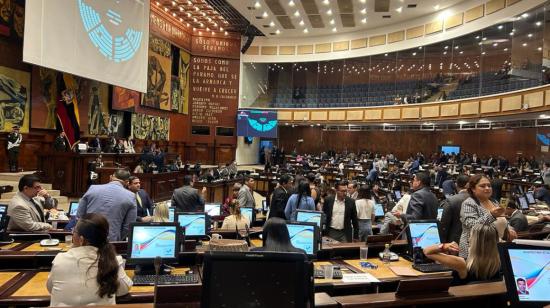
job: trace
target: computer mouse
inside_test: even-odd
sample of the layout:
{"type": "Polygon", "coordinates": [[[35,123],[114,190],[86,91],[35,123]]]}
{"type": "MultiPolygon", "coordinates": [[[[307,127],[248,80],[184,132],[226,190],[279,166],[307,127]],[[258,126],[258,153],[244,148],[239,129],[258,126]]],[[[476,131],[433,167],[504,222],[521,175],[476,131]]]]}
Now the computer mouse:
{"type": "Polygon", "coordinates": [[[45,240],[41,240],[40,243],[41,246],[55,246],[59,244],[61,242],[57,239],[43,239],[45,240]]]}

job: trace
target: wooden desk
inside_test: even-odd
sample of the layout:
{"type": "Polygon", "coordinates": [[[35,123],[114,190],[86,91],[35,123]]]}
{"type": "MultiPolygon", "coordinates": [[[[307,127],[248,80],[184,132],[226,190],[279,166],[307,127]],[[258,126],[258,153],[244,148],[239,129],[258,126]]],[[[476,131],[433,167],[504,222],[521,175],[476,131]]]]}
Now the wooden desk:
{"type": "Polygon", "coordinates": [[[332,299],[338,302],[341,307],[386,307],[413,306],[427,304],[442,304],[452,302],[453,304],[460,301],[476,301],[492,299],[498,299],[492,303],[495,307],[499,306],[498,300],[502,300],[506,293],[506,287],[504,282],[487,282],[489,283],[476,284],[452,287],[449,290],[449,296],[432,296],[421,298],[408,299],[402,298],[397,298],[393,292],[373,294],[363,295],[356,295],[333,297],[332,299]]]}

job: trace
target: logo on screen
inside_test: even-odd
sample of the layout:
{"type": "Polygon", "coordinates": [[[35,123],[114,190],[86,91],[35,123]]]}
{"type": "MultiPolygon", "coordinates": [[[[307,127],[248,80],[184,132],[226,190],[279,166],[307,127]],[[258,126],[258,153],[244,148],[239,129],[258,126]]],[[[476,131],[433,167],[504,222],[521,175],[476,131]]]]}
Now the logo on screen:
{"type": "MultiPolygon", "coordinates": [[[[80,15],[85,29],[90,40],[102,55],[108,59],[116,63],[128,61],[133,58],[139,49],[142,41],[143,32],[136,30],[127,24],[131,18],[124,19],[118,10],[112,8],[108,9],[104,12],[100,12],[87,3],[83,0],[78,0],[80,15]]],[[[120,4],[121,1],[113,1],[113,3],[120,4]]]]}

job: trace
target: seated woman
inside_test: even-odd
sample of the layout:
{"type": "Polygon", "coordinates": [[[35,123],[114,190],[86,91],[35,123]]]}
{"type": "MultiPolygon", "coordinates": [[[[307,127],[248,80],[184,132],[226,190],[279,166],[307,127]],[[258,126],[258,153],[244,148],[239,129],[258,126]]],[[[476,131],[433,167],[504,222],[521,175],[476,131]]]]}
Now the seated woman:
{"type": "Polygon", "coordinates": [[[155,207],[153,212],[153,216],[152,221],[155,222],[170,222],[169,217],[169,209],[168,205],[164,202],[160,203],[158,203],[155,207]]]}
{"type": "Polygon", "coordinates": [[[459,248],[456,242],[434,245],[424,248],[423,253],[429,258],[453,269],[454,284],[464,284],[474,281],[499,279],[501,276],[501,265],[497,247],[499,239],[497,228],[492,224],[477,224],[472,227],[469,240],[470,243],[468,256],[466,260],[458,256],[459,248]]]}
{"type": "Polygon", "coordinates": [[[121,256],[116,256],[114,247],[107,241],[109,225],[105,217],[99,214],[89,213],[80,218],[73,233],[73,247],[67,252],[58,254],[52,262],[52,268],[47,281],[47,288],[51,296],[51,306],[115,305],[115,296],[126,295],[133,283],[124,271],[124,262],[121,256]]]}
{"type": "Polygon", "coordinates": [[[245,229],[250,226],[250,222],[246,216],[241,215],[241,212],[239,202],[237,199],[234,199],[230,202],[229,207],[230,215],[224,218],[224,220],[221,229],[234,230],[236,229],[239,230],[245,229]]]}
{"type": "Polygon", "coordinates": [[[253,251],[280,252],[297,252],[306,254],[304,250],[294,247],[290,241],[290,237],[286,223],[282,218],[275,217],[268,219],[263,228],[262,236],[263,240],[263,247],[258,247],[250,249],[253,251]]]}

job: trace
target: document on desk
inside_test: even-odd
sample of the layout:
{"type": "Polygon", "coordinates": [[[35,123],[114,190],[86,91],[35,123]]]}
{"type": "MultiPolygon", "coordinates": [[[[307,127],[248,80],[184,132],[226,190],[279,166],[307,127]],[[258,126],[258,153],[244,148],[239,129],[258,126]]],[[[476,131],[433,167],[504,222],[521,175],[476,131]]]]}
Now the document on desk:
{"type": "Polygon", "coordinates": [[[344,273],[343,274],[342,282],[347,283],[375,283],[380,282],[379,280],[369,273],[356,273],[352,274],[344,273]]]}

